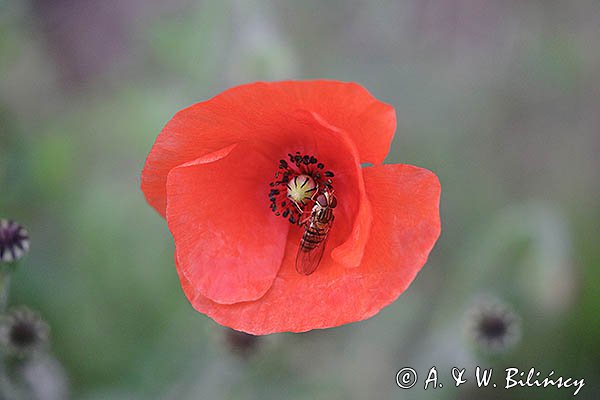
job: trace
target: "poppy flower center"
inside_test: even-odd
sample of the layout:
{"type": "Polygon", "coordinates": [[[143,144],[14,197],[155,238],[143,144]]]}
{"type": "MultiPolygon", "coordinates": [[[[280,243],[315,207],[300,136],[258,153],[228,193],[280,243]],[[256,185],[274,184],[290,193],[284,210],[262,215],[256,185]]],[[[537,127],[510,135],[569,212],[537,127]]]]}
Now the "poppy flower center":
{"type": "Polygon", "coordinates": [[[270,208],[275,215],[288,219],[291,224],[300,224],[300,217],[310,203],[326,188],[332,191],[334,173],[325,169],[325,165],[319,161],[314,155],[303,154],[299,150],[294,154],[288,153],[288,162],[284,159],[279,160],[278,170],[275,174],[275,180],[269,184],[271,188],[269,194],[270,208]]]}

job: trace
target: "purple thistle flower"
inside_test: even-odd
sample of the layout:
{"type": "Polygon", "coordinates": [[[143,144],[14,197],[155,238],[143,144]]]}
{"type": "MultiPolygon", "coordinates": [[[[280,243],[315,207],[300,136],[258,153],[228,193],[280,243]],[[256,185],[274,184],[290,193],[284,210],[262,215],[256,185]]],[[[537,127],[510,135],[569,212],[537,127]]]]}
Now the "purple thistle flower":
{"type": "Polygon", "coordinates": [[[0,219],[0,263],[7,263],[17,261],[21,258],[28,252],[30,243],[27,230],[17,223],[13,221],[5,219],[0,219]]]}

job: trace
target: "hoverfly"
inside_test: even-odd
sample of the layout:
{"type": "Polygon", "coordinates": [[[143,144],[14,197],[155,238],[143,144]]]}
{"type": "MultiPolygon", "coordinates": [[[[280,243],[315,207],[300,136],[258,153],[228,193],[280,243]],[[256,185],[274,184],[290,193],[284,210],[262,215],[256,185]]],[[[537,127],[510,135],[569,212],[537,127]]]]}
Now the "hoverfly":
{"type": "Polygon", "coordinates": [[[336,197],[330,192],[326,186],[322,192],[316,195],[315,202],[310,215],[303,223],[305,230],[300,243],[296,259],[296,269],[300,274],[309,275],[316,270],[323,255],[328,234],[334,220],[333,209],[337,204],[336,197]]]}

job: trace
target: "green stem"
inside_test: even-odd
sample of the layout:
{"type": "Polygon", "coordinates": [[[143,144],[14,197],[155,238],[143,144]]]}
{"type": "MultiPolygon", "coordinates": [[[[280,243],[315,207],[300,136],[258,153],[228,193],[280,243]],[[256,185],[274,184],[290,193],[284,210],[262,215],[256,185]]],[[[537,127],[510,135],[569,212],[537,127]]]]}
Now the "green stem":
{"type": "MultiPolygon", "coordinates": [[[[0,265],[0,315],[5,311],[7,305],[9,288],[10,282],[10,274],[9,270],[2,265],[0,265]]],[[[0,396],[7,399],[8,393],[9,380],[5,366],[5,354],[2,352],[0,352],[0,396]]]]}
{"type": "Polygon", "coordinates": [[[10,283],[10,271],[6,269],[0,271],[0,313],[5,312],[8,302],[9,291],[10,283]]]}

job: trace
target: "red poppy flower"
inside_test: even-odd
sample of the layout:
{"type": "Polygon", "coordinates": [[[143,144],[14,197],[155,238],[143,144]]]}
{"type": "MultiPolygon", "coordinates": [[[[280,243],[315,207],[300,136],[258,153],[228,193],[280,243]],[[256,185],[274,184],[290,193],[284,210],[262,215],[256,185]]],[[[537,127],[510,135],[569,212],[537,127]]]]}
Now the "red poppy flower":
{"type": "Polygon", "coordinates": [[[195,309],[223,325],[253,334],[263,334],[285,331],[299,332],[336,326],[369,318],[396,299],[409,285],[426,260],[440,232],[439,209],[440,186],[437,177],[428,170],[408,165],[382,165],[392,140],[396,125],[394,108],[373,98],[361,85],[331,81],[287,81],[248,84],[232,88],[213,98],[180,111],[166,125],[156,140],[143,169],[141,186],[148,202],[166,219],[175,242],[175,261],[184,292],[195,309]],[[304,242],[304,250],[310,252],[313,240],[325,250],[314,272],[296,266],[300,243],[313,220],[313,210],[319,207],[333,210],[334,219],[326,236],[321,229],[304,242]],[[312,191],[303,198],[288,188],[312,191]],[[326,191],[330,202],[322,201],[326,191]]]}

